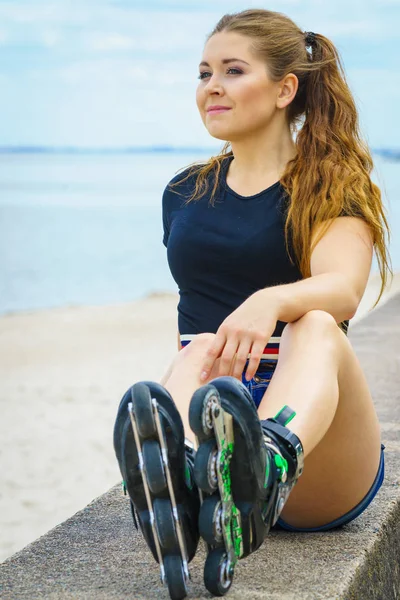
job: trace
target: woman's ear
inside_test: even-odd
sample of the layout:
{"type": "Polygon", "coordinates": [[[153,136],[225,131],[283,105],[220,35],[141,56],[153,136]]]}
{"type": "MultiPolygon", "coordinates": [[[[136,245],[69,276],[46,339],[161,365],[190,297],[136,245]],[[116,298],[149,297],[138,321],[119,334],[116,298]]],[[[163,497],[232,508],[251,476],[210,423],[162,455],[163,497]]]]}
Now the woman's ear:
{"type": "Polygon", "coordinates": [[[297,76],[290,72],[280,83],[278,91],[277,102],[277,108],[284,108],[290,104],[296,95],[298,88],[299,83],[297,76]]]}

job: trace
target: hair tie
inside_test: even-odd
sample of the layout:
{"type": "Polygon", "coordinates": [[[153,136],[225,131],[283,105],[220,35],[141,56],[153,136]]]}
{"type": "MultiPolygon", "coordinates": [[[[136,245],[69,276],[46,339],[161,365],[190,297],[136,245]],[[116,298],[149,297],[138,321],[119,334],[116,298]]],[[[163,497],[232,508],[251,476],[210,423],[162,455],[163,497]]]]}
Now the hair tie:
{"type": "Polygon", "coordinates": [[[316,34],[313,32],[304,32],[305,38],[306,47],[311,47],[315,46],[316,42],[316,34]]]}

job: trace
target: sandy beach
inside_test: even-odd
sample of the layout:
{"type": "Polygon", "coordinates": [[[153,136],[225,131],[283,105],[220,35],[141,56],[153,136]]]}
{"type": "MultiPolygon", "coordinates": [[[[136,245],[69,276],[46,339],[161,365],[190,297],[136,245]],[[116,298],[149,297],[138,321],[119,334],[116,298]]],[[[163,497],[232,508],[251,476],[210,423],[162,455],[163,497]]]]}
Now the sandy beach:
{"type": "MultiPolygon", "coordinates": [[[[120,477],[112,446],[112,432],[117,406],[124,392],[136,381],[143,379],[160,379],[176,351],[177,320],[176,315],[177,295],[160,293],[132,303],[108,306],[68,307],[0,316],[0,402],[1,412],[0,433],[2,441],[0,455],[0,522],[1,526],[0,561],[4,559],[73,514],[119,481],[120,477]]],[[[372,275],[358,311],[351,324],[366,316],[377,296],[379,277],[372,275]]],[[[400,290],[400,274],[396,274],[380,305],[400,290]]]]}

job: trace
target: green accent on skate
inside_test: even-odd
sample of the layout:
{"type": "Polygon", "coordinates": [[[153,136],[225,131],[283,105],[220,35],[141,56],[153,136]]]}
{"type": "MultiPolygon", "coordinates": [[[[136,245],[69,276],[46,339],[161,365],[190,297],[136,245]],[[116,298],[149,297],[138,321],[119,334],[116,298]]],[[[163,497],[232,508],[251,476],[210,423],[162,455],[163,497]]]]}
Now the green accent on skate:
{"type": "MultiPolygon", "coordinates": [[[[233,443],[228,443],[226,448],[222,447],[221,452],[221,457],[220,462],[223,466],[221,473],[224,489],[224,501],[230,500],[231,496],[231,482],[230,471],[229,466],[233,451],[233,443]]],[[[226,442],[222,439],[222,446],[224,446],[226,442]]]]}
{"type": "Polygon", "coordinates": [[[192,482],[191,473],[188,465],[186,462],[185,469],[185,482],[188,488],[191,489],[192,489],[193,485],[192,482]]]}
{"type": "Polygon", "coordinates": [[[240,513],[235,505],[233,505],[232,510],[232,528],[233,542],[235,554],[239,559],[241,555],[242,539],[242,529],[239,524],[239,517],[240,513]]]}
{"type": "Polygon", "coordinates": [[[267,461],[265,475],[265,477],[264,486],[262,487],[266,488],[268,484],[270,469],[270,462],[268,456],[267,457],[267,461]]]}
{"type": "MultiPolygon", "coordinates": [[[[296,412],[294,411],[292,411],[292,415],[285,421],[284,426],[288,426],[286,425],[296,416],[296,412]]],[[[279,415],[287,408],[288,408],[288,405],[285,405],[276,415],[274,418],[275,420],[278,419],[279,415]]]]}
{"type": "Polygon", "coordinates": [[[288,470],[288,465],[287,460],[280,456],[281,455],[276,454],[274,458],[276,466],[283,472],[287,472],[288,470]]]}
{"type": "Polygon", "coordinates": [[[242,553],[241,550],[243,546],[242,529],[239,524],[240,520],[240,513],[233,501],[231,488],[230,461],[232,457],[234,445],[233,443],[226,443],[226,440],[221,440],[221,448],[220,465],[222,465],[222,469],[220,471],[223,484],[223,497],[220,499],[224,502],[230,502],[232,503],[230,519],[225,523],[222,524],[228,539],[230,538],[236,557],[239,559],[242,553]]]}
{"type": "Polygon", "coordinates": [[[127,494],[127,489],[125,481],[122,481],[122,486],[123,492],[126,497],[127,494]]]}

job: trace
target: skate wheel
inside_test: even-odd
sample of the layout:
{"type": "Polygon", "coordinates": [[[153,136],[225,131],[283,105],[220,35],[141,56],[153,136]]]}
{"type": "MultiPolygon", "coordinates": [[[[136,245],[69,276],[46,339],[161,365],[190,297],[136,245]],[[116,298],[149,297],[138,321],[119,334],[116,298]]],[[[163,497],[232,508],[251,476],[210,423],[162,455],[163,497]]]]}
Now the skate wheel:
{"type": "Polygon", "coordinates": [[[201,441],[208,439],[213,435],[213,429],[211,413],[211,409],[212,405],[219,401],[219,395],[217,390],[213,385],[209,384],[198,389],[194,394],[190,403],[189,410],[189,421],[191,429],[199,439],[201,441]]]}
{"type": "Polygon", "coordinates": [[[205,498],[201,506],[199,516],[199,531],[202,538],[209,544],[213,546],[219,545],[223,541],[222,518],[222,503],[219,495],[212,495],[205,498]]]}
{"type": "Polygon", "coordinates": [[[164,469],[161,451],[159,443],[155,440],[146,440],[142,446],[143,460],[148,485],[152,494],[156,496],[163,492],[167,488],[167,484],[164,469]]]}
{"type": "Polygon", "coordinates": [[[218,450],[215,438],[211,438],[199,446],[199,447],[196,453],[194,464],[194,476],[197,486],[202,490],[211,494],[218,488],[217,463],[218,450]]]}
{"type": "Polygon", "coordinates": [[[154,436],[156,433],[156,427],[153,412],[150,390],[145,384],[139,382],[133,385],[131,389],[132,406],[135,417],[138,430],[140,437],[145,439],[154,436]]]}
{"type": "Polygon", "coordinates": [[[171,600],[183,600],[187,595],[187,591],[182,562],[180,556],[172,555],[166,555],[163,560],[168,588],[171,600]]]}
{"type": "Polygon", "coordinates": [[[205,586],[209,592],[215,596],[223,596],[228,592],[232,584],[233,578],[233,570],[229,565],[227,553],[224,548],[218,548],[209,552],[205,563],[204,572],[204,580],[205,586]]]}
{"type": "Polygon", "coordinates": [[[170,551],[175,550],[179,552],[179,544],[175,529],[175,520],[173,515],[171,502],[167,499],[154,499],[153,508],[157,533],[160,544],[165,550],[170,551]]]}

